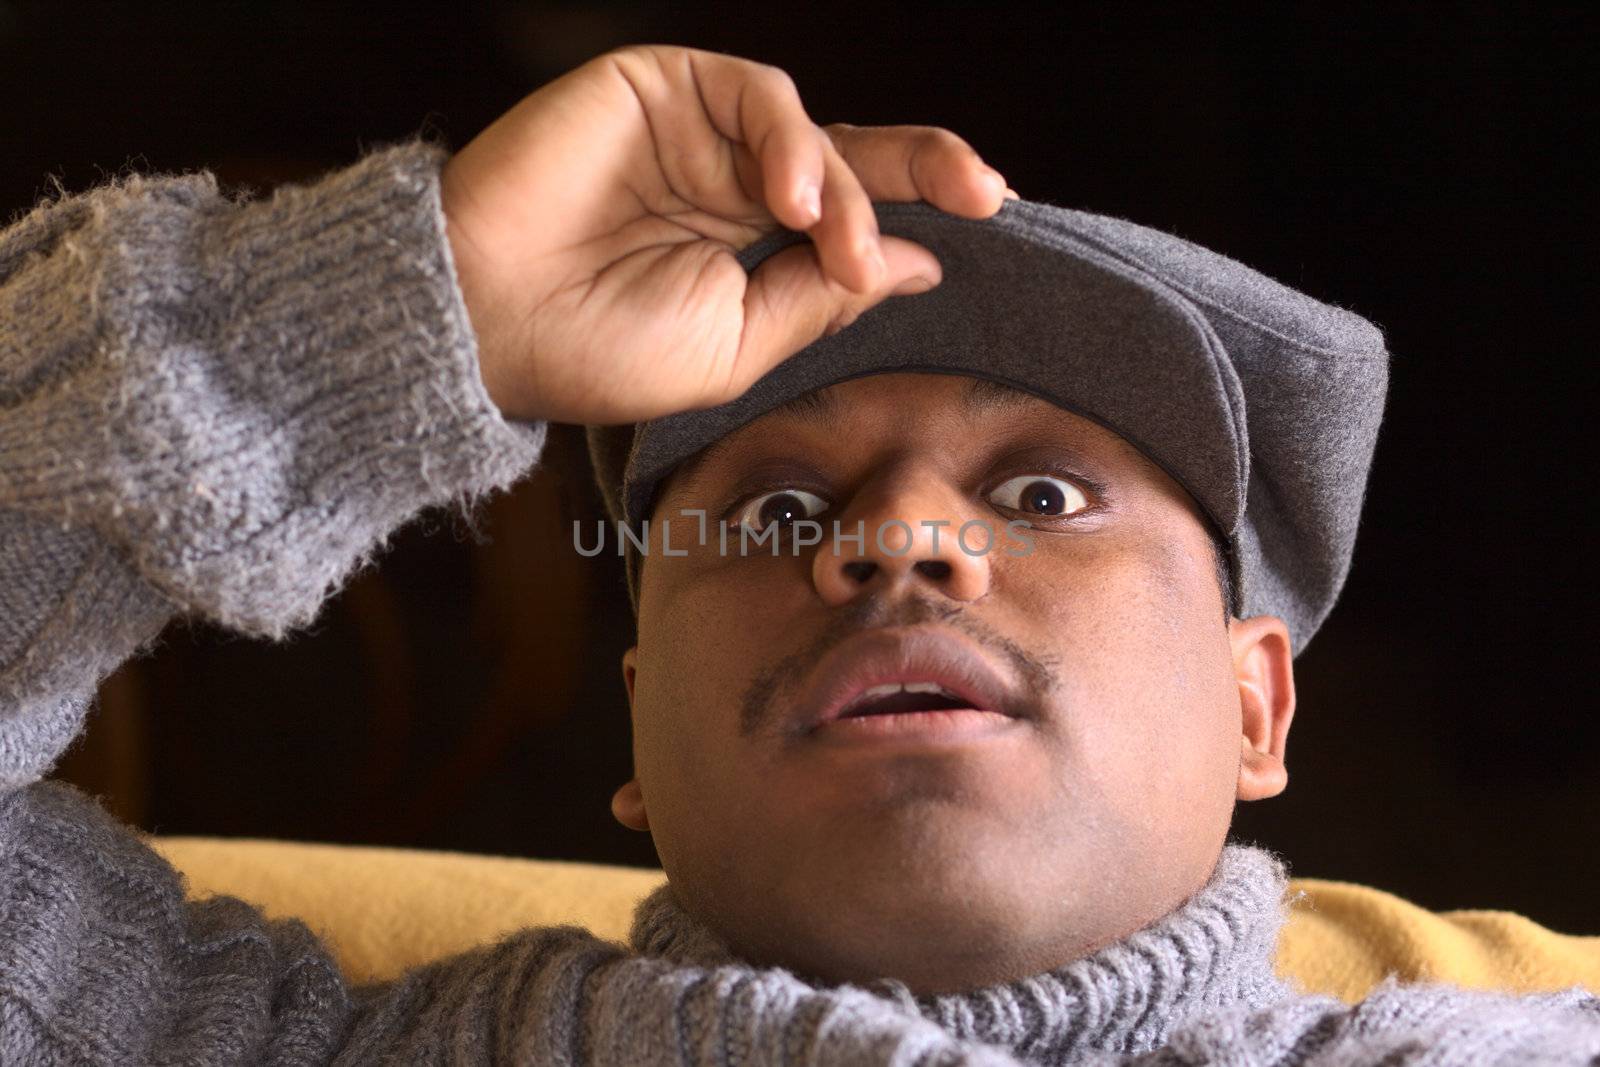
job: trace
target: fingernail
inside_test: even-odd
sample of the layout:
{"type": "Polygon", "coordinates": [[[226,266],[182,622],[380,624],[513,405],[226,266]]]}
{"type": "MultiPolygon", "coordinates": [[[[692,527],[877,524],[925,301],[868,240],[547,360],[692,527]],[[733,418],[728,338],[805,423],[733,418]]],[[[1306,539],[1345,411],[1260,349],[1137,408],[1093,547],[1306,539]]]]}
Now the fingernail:
{"type": "Polygon", "coordinates": [[[1004,195],[1006,199],[1020,200],[1021,199],[1020,195],[1013,189],[1007,187],[1004,191],[1004,195]]]}
{"type": "Polygon", "coordinates": [[[821,213],[820,188],[816,182],[807,179],[801,186],[799,194],[799,201],[803,215],[812,223],[820,221],[821,213]]]}
{"type": "Polygon", "coordinates": [[[1008,184],[1003,176],[998,171],[991,167],[985,165],[982,177],[991,186],[1002,190],[1008,187],[1008,184]]]}
{"type": "Polygon", "coordinates": [[[935,280],[924,276],[912,276],[902,281],[893,291],[893,295],[913,295],[928,292],[936,286],[935,280]]]}

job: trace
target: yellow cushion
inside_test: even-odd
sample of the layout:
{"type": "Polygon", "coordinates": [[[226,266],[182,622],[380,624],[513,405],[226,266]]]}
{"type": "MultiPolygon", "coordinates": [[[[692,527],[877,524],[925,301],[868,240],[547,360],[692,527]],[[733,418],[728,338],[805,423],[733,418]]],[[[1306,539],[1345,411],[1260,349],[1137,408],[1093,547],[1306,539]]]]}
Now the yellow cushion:
{"type": "Polygon", "coordinates": [[[1386,892],[1362,885],[1319,879],[1293,879],[1290,884],[1292,907],[1279,944],[1278,973],[1298,979],[1308,991],[1325,992],[1353,1002],[1360,999],[1388,973],[1407,981],[1443,981],[1467,987],[1522,992],[1557,990],[1579,985],[1600,993],[1600,937],[1563,936],[1512,912],[1488,910],[1432,912],[1386,892]]]}
{"type": "MultiPolygon", "coordinates": [[[[249,840],[167,837],[150,842],[187,876],[191,896],[233,895],[260,905],[270,916],[297,916],[326,939],[349,976],[356,981],[390,978],[416,965],[493,941],[521,927],[575,924],[612,940],[625,940],[634,904],[664,879],[662,872],[610,866],[413,850],[249,840]]],[[[1291,883],[1292,910],[1280,941],[1278,971],[1309,990],[1356,1001],[1389,972],[1404,980],[1430,980],[1522,992],[1560,989],[1579,984],[1600,992],[1600,937],[1561,936],[1513,913],[1490,911],[1431,912],[1377,889],[1333,881],[1298,878],[1291,883]]]]}

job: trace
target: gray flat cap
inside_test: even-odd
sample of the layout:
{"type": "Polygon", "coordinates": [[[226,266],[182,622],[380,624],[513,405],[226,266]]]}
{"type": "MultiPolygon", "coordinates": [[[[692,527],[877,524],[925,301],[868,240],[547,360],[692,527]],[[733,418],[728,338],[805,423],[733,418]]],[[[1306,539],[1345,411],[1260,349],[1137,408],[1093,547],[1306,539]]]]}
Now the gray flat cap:
{"type": "MultiPolygon", "coordinates": [[[[1312,299],[1238,263],[1184,240],[1118,219],[1024,201],[1010,201],[994,218],[978,221],[947,215],[924,204],[877,204],[881,230],[925,245],[942,261],[943,282],[927,295],[890,299],[779,365],[733,402],[633,425],[589,428],[590,457],[612,518],[636,525],[651,514],[657,487],[675,466],[720,437],[800,394],[864,374],[897,371],[961,373],[1012,385],[1100,423],[1128,441],[1185,487],[1225,541],[1241,616],[1272,614],[1285,619],[1298,655],[1330,611],[1346,578],[1385,398],[1389,361],[1381,331],[1354,313],[1312,299]]],[[[805,236],[783,231],[740,252],[746,270],[805,236]]],[[[639,559],[628,548],[627,581],[637,610],[639,559]]]]}

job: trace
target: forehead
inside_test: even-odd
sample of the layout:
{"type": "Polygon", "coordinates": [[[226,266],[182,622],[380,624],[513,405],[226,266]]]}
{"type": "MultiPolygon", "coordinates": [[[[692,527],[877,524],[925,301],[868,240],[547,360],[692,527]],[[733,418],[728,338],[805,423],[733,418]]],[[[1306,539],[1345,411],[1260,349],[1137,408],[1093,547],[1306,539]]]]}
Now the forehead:
{"type": "Polygon", "coordinates": [[[1021,388],[987,378],[949,373],[923,372],[885,372],[848,379],[797,396],[727,434],[684,461],[667,480],[667,486],[758,445],[772,443],[772,432],[793,427],[839,430],[896,422],[923,427],[931,420],[977,426],[996,419],[1018,428],[1025,426],[1071,442],[1075,446],[1118,455],[1134,463],[1155,469],[1146,457],[1109,428],[1021,388]]]}
{"type": "Polygon", "coordinates": [[[847,413],[855,415],[890,414],[902,409],[906,399],[916,399],[926,407],[969,417],[1036,408],[1069,414],[1065,410],[1020,388],[987,378],[947,373],[911,372],[887,372],[848,379],[802,394],[755,420],[797,418],[816,422],[836,419],[847,413]]]}

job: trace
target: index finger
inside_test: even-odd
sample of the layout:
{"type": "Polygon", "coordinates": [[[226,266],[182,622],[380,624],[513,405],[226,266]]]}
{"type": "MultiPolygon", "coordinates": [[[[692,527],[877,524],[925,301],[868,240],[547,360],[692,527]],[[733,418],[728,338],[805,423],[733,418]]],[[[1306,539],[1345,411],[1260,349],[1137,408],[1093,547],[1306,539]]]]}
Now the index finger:
{"type": "Polygon", "coordinates": [[[713,127],[723,136],[749,147],[759,166],[762,199],[771,215],[792,228],[811,233],[828,274],[857,293],[865,293],[881,282],[886,266],[869,195],[855,173],[805,111],[791,79],[779,69],[725,55],[697,51],[689,53],[702,103],[713,127]]]}

